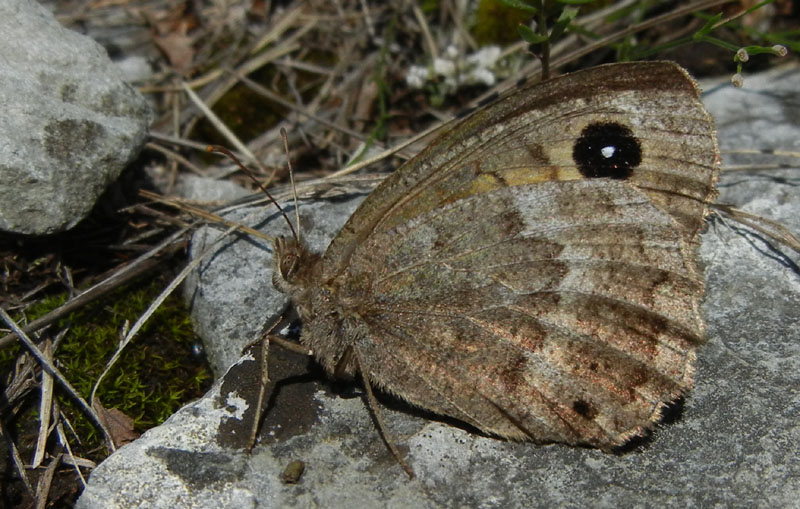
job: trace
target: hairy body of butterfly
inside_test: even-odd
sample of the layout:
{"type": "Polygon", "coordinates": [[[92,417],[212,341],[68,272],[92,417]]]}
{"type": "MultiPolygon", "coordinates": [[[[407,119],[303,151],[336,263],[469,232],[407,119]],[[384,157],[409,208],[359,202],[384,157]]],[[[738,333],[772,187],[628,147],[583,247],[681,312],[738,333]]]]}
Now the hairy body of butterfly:
{"type": "Polygon", "coordinates": [[[299,240],[279,239],[276,243],[275,287],[291,296],[303,322],[302,340],[330,375],[354,375],[359,367],[368,382],[422,408],[462,420],[486,432],[507,438],[585,444],[607,449],[623,443],[658,421],[662,407],[691,388],[696,347],[705,339],[700,304],[705,289],[695,254],[708,203],[714,196],[719,160],[712,121],[702,106],[694,82],[678,65],[664,62],[605,65],[520,90],[459,122],[386,180],[359,207],[323,255],[311,254],[299,240]]]}

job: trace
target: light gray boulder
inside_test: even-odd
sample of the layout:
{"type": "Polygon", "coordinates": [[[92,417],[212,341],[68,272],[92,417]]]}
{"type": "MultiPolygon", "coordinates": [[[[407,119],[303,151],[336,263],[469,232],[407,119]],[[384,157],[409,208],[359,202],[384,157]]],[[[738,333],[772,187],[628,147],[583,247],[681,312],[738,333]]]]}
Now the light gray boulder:
{"type": "Polygon", "coordinates": [[[92,40],[62,27],[46,9],[33,0],[3,0],[0,6],[0,140],[0,230],[31,235],[49,234],[69,229],[87,215],[100,195],[138,153],[144,141],[150,120],[148,105],[139,93],[122,80],[122,73],[109,59],[104,49],[92,40]]]}

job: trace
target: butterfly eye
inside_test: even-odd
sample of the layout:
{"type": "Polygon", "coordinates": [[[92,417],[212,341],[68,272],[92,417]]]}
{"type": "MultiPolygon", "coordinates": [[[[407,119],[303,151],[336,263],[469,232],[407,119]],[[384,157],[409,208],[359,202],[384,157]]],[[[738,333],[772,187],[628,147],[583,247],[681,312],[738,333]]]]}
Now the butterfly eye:
{"type": "Polygon", "coordinates": [[[293,253],[289,253],[281,260],[280,271],[281,275],[285,280],[290,281],[297,272],[300,264],[299,256],[293,253]]]}
{"type": "Polygon", "coordinates": [[[274,281],[277,275],[282,280],[288,282],[297,273],[300,263],[300,256],[297,243],[282,237],[277,237],[274,244],[275,252],[275,258],[277,271],[273,276],[274,281]]]}
{"type": "Polygon", "coordinates": [[[642,154],[639,142],[628,127],[614,122],[603,122],[588,124],[582,131],[573,148],[573,159],[578,169],[582,175],[588,178],[599,178],[628,179],[641,161],[642,154]]]}

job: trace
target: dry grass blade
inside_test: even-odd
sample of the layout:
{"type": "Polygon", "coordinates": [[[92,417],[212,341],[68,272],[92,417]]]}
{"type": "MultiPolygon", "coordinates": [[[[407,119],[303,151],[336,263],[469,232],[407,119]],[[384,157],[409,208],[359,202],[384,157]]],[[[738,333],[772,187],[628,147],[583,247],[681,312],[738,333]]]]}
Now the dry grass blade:
{"type": "MultiPolygon", "coordinates": [[[[30,467],[34,469],[40,466],[44,457],[47,439],[49,435],[53,404],[53,377],[46,370],[42,370],[41,392],[39,412],[39,417],[40,427],[34,457],[30,467]]],[[[52,352],[53,354],[52,342],[47,338],[44,345],[43,352],[49,361],[53,361],[52,352]]]]}
{"type": "Polygon", "coordinates": [[[428,24],[422,11],[415,2],[412,7],[413,13],[416,20],[420,27],[428,54],[431,61],[435,60],[439,55],[438,47],[434,41],[428,24]]]}
{"type": "Polygon", "coordinates": [[[13,376],[4,389],[3,398],[0,398],[0,407],[4,412],[8,409],[13,413],[17,413],[22,401],[24,395],[37,384],[35,368],[36,366],[35,362],[29,354],[25,353],[17,357],[13,376]]]}
{"type": "Polygon", "coordinates": [[[0,308],[0,316],[5,322],[20,339],[29,351],[37,360],[41,364],[43,369],[48,371],[59,383],[67,392],[70,397],[77,403],[79,407],[87,416],[103,433],[107,445],[111,451],[116,450],[109,434],[99,417],[67,379],[62,375],[58,369],[7,313],[4,308],[0,308]]]}
{"type": "Polygon", "coordinates": [[[97,463],[94,462],[85,458],[78,457],[74,456],[63,456],[62,459],[63,464],[73,466],[89,469],[93,469],[97,467],[97,463]]]}
{"type": "Polygon", "coordinates": [[[186,204],[179,201],[161,196],[146,190],[141,190],[140,195],[146,199],[156,201],[165,205],[181,210],[212,223],[224,224],[229,227],[267,241],[272,242],[273,238],[259,231],[244,225],[230,221],[216,214],[207,211],[203,209],[186,204]]]}
{"type": "Polygon", "coordinates": [[[282,97],[243,75],[239,74],[235,74],[243,83],[253,90],[267,98],[279,104],[321,124],[358,139],[364,140],[368,138],[363,134],[331,121],[317,115],[305,108],[286,100],[282,97]]]}
{"type": "Polygon", "coordinates": [[[150,131],[149,136],[162,142],[185,147],[193,149],[204,153],[208,143],[202,143],[178,137],[172,136],[156,131],[150,131]]]}
{"type": "Polygon", "coordinates": [[[755,172],[777,170],[796,169],[796,165],[785,164],[781,163],[776,163],[774,164],[753,164],[731,165],[727,165],[721,170],[726,173],[743,172],[755,172]]]}
{"type": "Polygon", "coordinates": [[[787,150],[763,149],[731,149],[727,150],[720,150],[724,157],[729,155],[738,156],[742,155],[753,156],[764,156],[771,160],[783,158],[792,158],[792,162],[770,163],[765,164],[761,163],[757,163],[734,165],[726,165],[722,168],[725,173],[740,172],[760,172],[774,170],[780,170],[797,169],[796,159],[800,158],[800,152],[787,150]]]}
{"type": "MultiPolygon", "coordinates": [[[[80,464],[79,459],[74,456],[68,441],[61,422],[59,422],[56,427],[57,434],[60,442],[67,452],[66,457],[70,459],[68,463],[72,465],[84,488],[86,485],[86,481],[80,469],[82,465],[80,464]]],[[[106,432],[105,431],[105,427],[101,428],[106,432]]]]}
{"type": "MultiPolygon", "coordinates": [[[[313,19],[306,23],[301,25],[299,29],[287,37],[281,39],[281,36],[299,21],[302,6],[292,10],[277,23],[267,36],[256,44],[253,51],[260,51],[263,46],[274,41],[279,41],[279,45],[252,58],[237,67],[235,74],[247,75],[282,57],[292,54],[302,48],[299,40],[316,26],[313,19]]],[[[216,86],[213,91],[205,95],[207,105],[212,106],[234,87],[238,81],[235,76],[226,79],[216,86]]],[[[211,83],[225,73],[224,69],[215,69],[208,75],[184,85],[184,87],[196,88],[207,83],[211,83]]],[[[185,127],[184,132],[191,132],[197,119],[192,119],[185,127]]]]}
{"type": "Polygon", "coordinates": [[[151,142],[145,144],[145,148],[158,152],[179,163],[183,166],[197,175],[207,177],[207,172],[203,171],[196,165],[178,153],[155,143],[151,142]]]}
{"type": "MultiPolygon", "coordinates": [[[[313,20],[308,23],[290,37],[281,39],[283,35],[293,26],[298,23],[303,7],[298,7],[289,12],[275,24],[273,28],[255,44],[251,53],[255,53],[262,50],[266,46],[276,41],[280,42],[278,46],[245,62],[237,68],[237,73],[248,74],[279,58],[294,52],[300,47],[298,40],[316,25],[313,20]]],[[[193,80],[188,84],[193,88],[201,87],[210,83],[224,75],[225,70],[218,68],[205,75],[193,80]]],[[[209,103],[213,105],[235,84],[235,80],[228,80],[216,89],[209,97],[209,103]]]]}
{"type": "Polygon", "coordinates": [[[800,239],[792,232],[780,223],[758,215],[749,213],[731,206],[722,204],[712,204],[711,207],[720,212],[725,216],[762,234],[771,239],[792,249],[800,254],[800,239]]]}
{"type": "Polygon", "coordinates": [[[197,95],[185,82],[183,86],[185,92],[192,101],[201,111],[217,130],[239,151],[244,154],[253,163],[259,166],[262,170],[266,172],[259,160],[244,144],[219,118],[197,95]]]}
{"type": "Polygon", "coordinates": [[[350,174],[373,164],[397,153],[420,140],[432,134],[446,125],[446,123],[441,123],[433,126],[401,143],[396,146],[386,150],[375,156],[357,163],[352,164],[325,177],[330,179],[350,174]]]}
{"type": "Polygon", "coordinates": [[[40,476],[37,486],[36,501],[36,509],[44,509],[47,505],[52,482],[56,469],[61,462],[62,454],[60,453],[52,458],[45,470],[40,476]]]}

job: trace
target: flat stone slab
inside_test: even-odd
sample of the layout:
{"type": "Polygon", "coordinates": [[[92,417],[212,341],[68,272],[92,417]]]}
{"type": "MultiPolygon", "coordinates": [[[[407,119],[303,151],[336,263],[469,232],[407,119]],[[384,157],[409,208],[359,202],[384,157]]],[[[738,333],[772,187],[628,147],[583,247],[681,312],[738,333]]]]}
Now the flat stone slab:
{"type": "MultiPolygon", "coordinates": [[[[246,402],[257,387],[244,388],[238,381],[255,379],[262,368],[262,352],[256,347],[240,358],[241,348],[283,311],[283,304],[269,284],[271,251],[265,242],[244,237],[229,242],[206,261],[186,291],[206,338],[229,345],[216,356],[220,373],[227,359],[240,359],[207,395],[121,449],[96,468],[77,507],[274,507],[582,507],[791,506],[800,498],[800,296],[798,254],[775,247],[735,223],[716,220],[702,239],[701,256],[706,266],[708,342],[698,353],[695,388],[650,438],[618,455],[592,449],[510,442],[482,436],[460,425],[410,408],[388,397],[382,397],[383,413],[391,433],[418,475],[410,481],[383,444],[356,384],[326,382],[319,367],[304,357],[273,348],[269,356],[269,399],[258,445],[249,453],[246,448],[256,412],[246,402]],[[284,484],[280,474],[294,460],[303,460],[306,469],[296,484],[284,484]]],[[[717,121],[722,149],[798,149],[800,110],[795,98],[800,86],[800,71],[785,68],[747,79],[744,90],[710,85],[705,100],[717,121]]],[[[727,173],[722,176],[720,201],[775,219],[794,231],[800,231],[800,175],[797,167],[768,171],[727,173]]],[[[307,232],[318,236],[313,243],[326,242],[357,204],[355,199],[328,204],[300,202],[307,232]]],[[[247,224],[287,233],[279,217],[267,226],[264,218],[275,213],[251,211],[239,212],[247,224]]],[[[757,154],[759,166],[767,166],[779,159],[773,154],[757,154]]],[[[726,154],[726,165],[742,161],[726,154]]],[[[194,249],[202,252],[198,236],[194,249]]]]}

